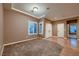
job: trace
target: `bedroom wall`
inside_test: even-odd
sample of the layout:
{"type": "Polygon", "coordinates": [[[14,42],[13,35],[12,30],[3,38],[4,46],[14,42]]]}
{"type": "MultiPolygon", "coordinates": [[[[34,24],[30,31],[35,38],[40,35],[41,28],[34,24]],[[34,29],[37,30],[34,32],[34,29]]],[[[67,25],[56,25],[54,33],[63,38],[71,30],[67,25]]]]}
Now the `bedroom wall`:
{"type": "MultiPolygon", "coordinates": [[[[68,37],[67,36],[67,29],[66,20],[64,19],[65,20],[60,20],[53,22],[52,21],[53,27],[53,36],[57,36],[57,24],[65,23],[64,24],[64,38],[68,37]]],[[[65,47],[65,45],[67,42],[67,40],[65,39],[59,38],[55,40],[57,43],[65,47]]],[[[61,30],[62,30],[62,29],[61,28],[61,30]]],[[[53,38],[53,40],[54,40],[54,39],[53,38]]]]}
{"type": "MultiPolygon", "coordinates": [[[[66,22],[66,20],[59,20],[61,21],[57,21],[53,22],[53,36],[57,36],[57,24],[64,23],[64,30],[65,28],[64,33],[64,37],[67,37],[67,33],[66,29],[67,31],[66,25],[67,27],[66,22]]],[[[62,30],[62,29],[61,28],[61,30],[62,30]]]]}
{"type": "MultiPolygon", "coordinates": [[[[52,21],[47,19],[45,19],[44,24],[45,28],[44,26],[44,36],[45,38],[46,29],[45,26],[46,28],[46,23],[48,23],[52,25],[52,21]]],[[[52,26],[52,28],[53,28],[53,27],[52,26]]],[[[53,36],[53,33],[52,34],[53,36]]]]}
{"type": "MultiPolygon", "coordinates": [[[[39,28],[40,26],[38,25],[38,32],[39,32],[39,37],[43,37],[44,38],[44,30],[43,30],[43,33],[42,34],[40,34],[40,28],[39,28]]],[[[39,24],[40,24],[40,22],[43,22],[43,25],[44,25],[44,19],[39,19],[39,24]]],[[[43,28],[44,29],[44,28],[43,28]]]]}
{"type": "Polygon", "coordinates": [[[23,40],[27,40],[28,38],[37,37],[35,35],[31,36],[28,35],[28,20],[30,20],[38,22],[38,19],[36,19],[24,14],[11,10],[4,9],[4,24],[5,22],[4,27],[5,25],[4,32],[4,36],[5,36],[4,40],[4,44],[15,42],[22,41],[23,40]]]}
{"type": "Polygon", "coordinates": [[[1,3],[0,6],[0,56],[1,54],[3,43],[3,25],[4,27],[3,22],[3,7],[1,3]]]}
{"type": "Polygon", "coordinates": [[[77,33],[77,37],[79,40],[79,18],[76,19],[78,19],[78,23],[77,24],[78,26],[77,31],[78,29],[77,33]]]}
{"type": "Polygon", "coordinates": [[[67,25],[67,21],[72,20],[78,19],[76,20],[78,20],[77,23],[77,28],[78,26],[77,31],[77,38],[79,38],[79,33],[78,35],[79,31],[79,17],[72,17],[74,18],[70,18],[57,21],[53,22],[52,21],[53,27],[53,36],[57,36],[57,26],[56,28],[57,24],[62,23],[64,23],[64,27],[65,25],[64,30],[65,28],[64,33],[64,37],[67,37],[68,35],[68,30],[67,25]]]}
{"type": "Polygon", "coordinates": [[[43,34],[39,34],[39,36],[45,38],[46,27],[45,29],[46,25],[46,23],[48,23],[52,24],[52,21],[45,18],[46,19],[39,19],[39,22],[43,22],[44,24],[44,29],[43,27],[44,31],[43,34]]]}

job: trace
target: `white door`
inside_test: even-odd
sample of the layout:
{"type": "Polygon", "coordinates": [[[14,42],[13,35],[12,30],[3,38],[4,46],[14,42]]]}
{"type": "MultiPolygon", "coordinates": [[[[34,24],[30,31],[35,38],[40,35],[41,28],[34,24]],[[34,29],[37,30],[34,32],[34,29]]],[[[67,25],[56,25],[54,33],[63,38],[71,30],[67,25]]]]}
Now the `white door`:
{"type": "Polygon", "coordinates": [[[46,29],[45,34],[46,39],[47,38],[52,36],[52,24],[48,23],[47,22],[45,29],[46,29]]]}
{"type": "Polygon", "coordinates": [[[60,37],[64,37],[64,23],[59,23],[61,24],[57,24],[57,36],[60,37]]]}

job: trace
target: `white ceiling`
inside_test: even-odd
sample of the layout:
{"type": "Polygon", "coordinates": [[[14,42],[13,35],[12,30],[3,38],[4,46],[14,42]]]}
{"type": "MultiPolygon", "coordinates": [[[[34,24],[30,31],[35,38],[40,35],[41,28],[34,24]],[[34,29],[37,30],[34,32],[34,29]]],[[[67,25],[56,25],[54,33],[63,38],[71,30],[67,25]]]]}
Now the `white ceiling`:
{"type": "Polygon", "coordinates": [[[14,8],[27,13],[32,15],[33,16],[40,18],[41,17],[45,15],[46,18],[52,20],[52,21],[59,20],[72,17],[79,16],[79,4],[77,3],[13,3],[12,6],[12,8],[14,8]],[[32,12],[33,8],[34,7],[38,7],[38,11],[36,12],[32,12]],[[50,8],[48,11],[47,8],[50,8]]]}

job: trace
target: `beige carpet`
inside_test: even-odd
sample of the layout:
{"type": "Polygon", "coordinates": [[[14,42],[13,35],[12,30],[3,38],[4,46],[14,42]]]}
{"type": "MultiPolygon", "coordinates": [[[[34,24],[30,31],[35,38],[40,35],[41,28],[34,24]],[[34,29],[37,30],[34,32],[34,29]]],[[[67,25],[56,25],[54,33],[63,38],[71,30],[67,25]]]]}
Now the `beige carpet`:
{"type": "Polygon", "coordinates": [[[4,47],[3,56],[59,56],[63,48],[63,47],[56,43],[52,41],[52,42],[47,40],[43,40],[35,39],[37,40],[32,40],[30,41],[17,44],[6,46],[4,47]]]}

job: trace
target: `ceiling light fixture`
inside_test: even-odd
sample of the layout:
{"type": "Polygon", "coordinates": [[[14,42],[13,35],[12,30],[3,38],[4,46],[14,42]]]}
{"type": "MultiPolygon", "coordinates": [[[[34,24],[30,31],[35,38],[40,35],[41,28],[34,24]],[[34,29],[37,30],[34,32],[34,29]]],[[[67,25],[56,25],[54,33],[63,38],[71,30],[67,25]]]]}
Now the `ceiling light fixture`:
{"type": "Polygon", "coordinates": [[[33,10],[31,11],[36,12],[38,11],[38,8],[37,7],[33,7],[33,10]]]}

